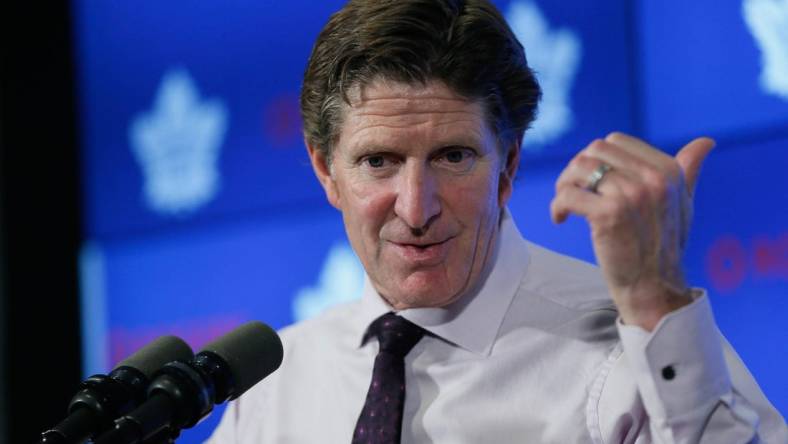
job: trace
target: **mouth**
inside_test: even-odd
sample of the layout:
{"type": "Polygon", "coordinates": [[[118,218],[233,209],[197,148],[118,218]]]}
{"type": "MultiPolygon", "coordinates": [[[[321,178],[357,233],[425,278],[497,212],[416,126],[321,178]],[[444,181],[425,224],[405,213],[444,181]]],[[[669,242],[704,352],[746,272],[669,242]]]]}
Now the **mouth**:
{"type": "Polygon", "coordinates": [[[445,256],[452,237],[439,242],[425,243],[403,243],[391,241],[390,242],[398,256],[407,262],[419,265],[435,265],[443,260],[445,256]]]}

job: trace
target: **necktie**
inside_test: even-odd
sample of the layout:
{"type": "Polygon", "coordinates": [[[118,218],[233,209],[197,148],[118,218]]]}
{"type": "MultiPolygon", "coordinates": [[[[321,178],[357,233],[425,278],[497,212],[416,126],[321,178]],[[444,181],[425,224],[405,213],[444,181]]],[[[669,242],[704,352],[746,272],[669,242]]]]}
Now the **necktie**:
{"type": "Polygon", "coordinates": [[[387,313],[374,321],[368,329],[367,337],[376,336],[379,342],[379,351],[375,360],[372,378],[364,406],[358,419],[352,440],[353,444],[371,443],[380,444],[396,444],[400,443],[403,410],[405,394],[404,358],[424,334],[424,329],[393,313],[387,313]]]}

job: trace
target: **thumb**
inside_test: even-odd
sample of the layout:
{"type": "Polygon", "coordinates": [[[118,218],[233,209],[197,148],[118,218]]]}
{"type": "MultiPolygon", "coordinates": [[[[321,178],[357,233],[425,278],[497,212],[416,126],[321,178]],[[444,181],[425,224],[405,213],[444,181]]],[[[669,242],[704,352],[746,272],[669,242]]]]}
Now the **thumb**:
{"type": "Polygon", "coordinates": [[[716,143],[713,139],[706,137],[701,137],[695,139],[679,150],[675,157],[684,174],[688,191],[693,195],[695,188],[701,167],[705,159],[716,143]]]}

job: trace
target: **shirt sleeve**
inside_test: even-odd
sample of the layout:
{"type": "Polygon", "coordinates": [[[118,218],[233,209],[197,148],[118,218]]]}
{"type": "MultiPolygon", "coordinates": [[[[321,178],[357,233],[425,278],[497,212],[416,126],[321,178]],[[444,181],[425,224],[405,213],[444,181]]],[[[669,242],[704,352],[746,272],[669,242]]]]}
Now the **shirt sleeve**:
{"type": "Polygon", "coordinates": [[[788,430],[783,419],[766,398],[742,362],[718,330],[705,291],[695,290],[695,302],[664,317],[651,333],[639,327],[624,325],[619,319],[617,326],[624,352],[610,367],[598,404],[600,440],[605,443],[731,443],[763,443],[788,444],[788,430]]]}

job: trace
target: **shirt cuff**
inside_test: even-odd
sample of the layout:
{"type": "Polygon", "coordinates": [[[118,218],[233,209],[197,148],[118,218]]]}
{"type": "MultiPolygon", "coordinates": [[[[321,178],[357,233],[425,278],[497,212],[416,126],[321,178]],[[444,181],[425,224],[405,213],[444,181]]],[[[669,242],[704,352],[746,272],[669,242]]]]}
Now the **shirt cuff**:
{"type": "Polygon", "coordinates": [[[663,317],[651,333],[635,325],[624,325],[620,318],[616,323],[626,358],[631,368],[646,410],[651,417],[669,421],[709,406],[731,390],[730,377],[724,359],[721,336],[716,326],[706,292],[700,289],[692,289],[694,302],[663,317]]]}

